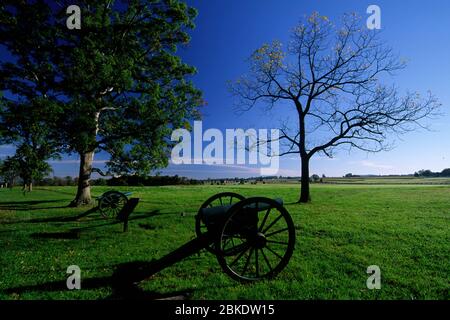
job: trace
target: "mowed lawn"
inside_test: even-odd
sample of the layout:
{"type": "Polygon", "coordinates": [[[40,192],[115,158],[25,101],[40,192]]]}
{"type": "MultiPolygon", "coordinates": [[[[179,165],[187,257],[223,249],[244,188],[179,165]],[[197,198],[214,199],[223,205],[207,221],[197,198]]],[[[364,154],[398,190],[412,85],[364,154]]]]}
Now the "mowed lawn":
{"type": "MultiPolygon", "coordinates": [[[[216,192],[233,191],[248,196],[282,197],[294,221],[298,238],[292,260],[276,279],[249,284],[236,283],[223,273],[214,256],[204,250],[166,269],[140,284],[143,290],[155,298],[182,294],[191,299],[448,299],[450,282],[450,186],[312,185],[313,203],[304,205],[294,204],[298,196],[299,185],[266,185],[215,186],[121,187],[116,189],[133,192],[133,196],[142,200],[131,217],[128,233],[122,233],[122,226],[93,213],[76,221],[63,220],[86,212],[90,208],[65,208],[75,194],[75,187],[42,187],[24,196],[19,189],[10,190],[0,189],[0,299],[106,299],[115,297],[111,284],[111,277],[116,268],[124,263],[148,261],[159,258],[194,238],[194,217],[201,203],[216,192]],[[66,272],[69,265],[78,265],[81,269],[81,290],[65,290],[66,272]],[[381,290],[370,290],[366,288],[367,268],[370,264],[381,267],[381,290]]],[[[93,194],[97,196],[111,187],[93,187],[93,194]]]]}

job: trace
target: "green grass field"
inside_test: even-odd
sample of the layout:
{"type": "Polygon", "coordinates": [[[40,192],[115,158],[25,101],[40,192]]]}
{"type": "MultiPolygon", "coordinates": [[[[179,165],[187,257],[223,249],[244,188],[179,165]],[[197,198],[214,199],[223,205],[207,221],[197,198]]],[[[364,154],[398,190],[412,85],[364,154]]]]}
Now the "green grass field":
{"type": "MultiPolygon", "coordinates": [[[[201,203],[216,192],[233,191],[248,196],[282,197],[295,223],[297,239],[294,255],[288,265],[276,279],[249,284],[240,284],[228,278],[221,270],[214,256],[205,250],[166,269],[140,284],[142,289],[155,297],[188,294],[189,299],[448,299],[450,283],[450,190],[449,186],[393,185],[312,185],[313,203],[305,205],[293,204],[298,196],[298,185],[267,185],[233,186],[122,187],[117,189],[133,192],[133,196],[141,198],[141,202],[131,217],[128,233],[122,233],[122,225],[104,219],[96,212],[77,221],[64,221],[60,219],[81,214],[90,208],[65,208],[76,191],[71,187],[53,187],[39,188],[24,196],[19,189],[10,190],[0,189],[0,299],[104,299],[114,297],[111,285],[111,277],[116,267],[124,263],[157,259],[195,237],[194,217],[201,203]],[[82,290],[65,290],[66,270],[71,264],[81,267],[82,290]],[[378,265],[381,269],[381,290],[370,290],[365,286],[368,275],[366,270],[369,265],[378,265]]],[[[99,195],[109,189],[105,187],[93,187],[93,195],[99,195]]]]}

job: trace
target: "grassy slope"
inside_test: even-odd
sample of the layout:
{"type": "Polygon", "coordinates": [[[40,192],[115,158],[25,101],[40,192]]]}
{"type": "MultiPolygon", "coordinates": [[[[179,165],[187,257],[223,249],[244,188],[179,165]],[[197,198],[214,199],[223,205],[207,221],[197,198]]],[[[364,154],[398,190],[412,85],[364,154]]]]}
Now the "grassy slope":
{"type": "MultiPolygon", "coordinates": [[[[290,185],[247,185],[242,186],[219,186],[122,188],[143,199],[133,215],[128,234],[121,233],[121,225],[111,224],[94,214],[75,222],[48,221],[43,223],[36,219],[63,217],[80,214],[88,209],[63,208],[74,195],[74,188],[66,187],[40,189],[24,196],[17,190],[12,191],[0,189],[0,299],[91,299],[106,298],[112,294],[108,279],[116,265],[127,262],[146,261],[161,257],[194,237],[194,216],[201,203],[216,192],[235,191],[247,196],[258,195],[283,198],[298,230],[296,249],[288,266],[275,280],[246,285],[238,284],[223,274],[213,255],[206,252],[191,257],[161,272],[141,285],[146,291],[161,294],[190,290],[192,299],[449,299],[450,244],[450,189],[444,186],[357,186],[313,185],[313,203],[306,205],[289,204],[296,200],[299,187],[290,185]],[[66,268],[72,264],[79,265],[82,271],[82,290],[69,291],[62,288],[67,277],[66,268]],[[366,286],[366,268],[370,265],[379,265],[382,273],[382,290],[368,290],[366,286]],[[75,228],[80,228],[79,239],[63,239],[75,228]]],[[[94,192],[97,196],[108,189],[96,186],[94,192]]]]}

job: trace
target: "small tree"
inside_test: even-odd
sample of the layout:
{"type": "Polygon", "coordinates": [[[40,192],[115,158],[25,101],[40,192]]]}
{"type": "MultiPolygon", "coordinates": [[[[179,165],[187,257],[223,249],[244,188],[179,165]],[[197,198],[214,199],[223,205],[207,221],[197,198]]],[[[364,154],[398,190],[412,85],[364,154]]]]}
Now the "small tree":
{"type": "Polygon", "coordinates": [[[73,184],[73,178],[71,176],[67,176],[63,179],[65,179],[65,182],[67,186],[72,186],[73,184]]]}
{"type": "Polygon", "coordinates": [[[47,154],[43,155],[41,154],[41,150],[35,148],[31,145],[23,144],[16,150],[16,154],[11,158],[16,164],[19,176],[22,180],[23,186],[23,191],[31,192],[32,190],[33,182],[37,182],[42,180],[45,176],[52,172],[51,166],[45,161],[48,155],[47,154]]]}
{"type": "Polygon", "coordinates": [[[14,5],[10,5],[7,0],[0,5],[0,42],[17,60],[1,59],[0,64],[0,72],[2,79],[0,86],[2,93],[0,100],[0,144],[13,144],[17,148],[14,156],[7,159],[7,163],[13,168],[18,176],[22,179],[24,190],[31,191],[33,181],[42,179],[51,169],[46,160],[53,158],[58,158],[58,145],[53,131],[57,118],[55,112],[57,101],[54,97],[55,92],[51,89],[55,84],[55,75],[54,68],[51,64],[51,42],[55,32],[47,25],[43,23],[44,19],[49,18],[49,11],[45,10],[42,2],[28,3],[24,1],[16,1],[14,5]],[[15,6],[20,9],[11,14],[10,9],[15,6]],[[39,31],[35,29],[34,22],[42,26],[39,31]]]}
{"type": "Polygon", "coordinates": [[[295,112],[296,124],[286,123],[282,125],[280,138],[285,148],[279,155],[299,154],[301,163],[301,190],[299,202],[310,202],[309,175],[309,167],[311,158],[320,153],[332,157],[337,147],[355,148],[369,152],[388,150],[393,146],[388,142],[389,133],[401,134],[421,125],[419,121],[434,114],[439,105],[437,101],[431,94],[423,99],[417,93],[408,93],[402,97],[394,86],[382,84],[381,80],[406,66],[393,53],[392,49],[384,45],[376,30],[367,30],[356,15],[345,15],[342,22],[336,26],[327,18],[315,13],[293,29],[291,42],[286,50],[282,50],[282,44],[278,41],[264,45],[253,53],[250,59],[250,72],[231,85],[231,89],[239,98],[239,104],[242,110],[247,111],[261,101],[270,109],[276,105],[285,106],[290,104],[295,112]]]}
{"type": "Polygon", "coordinates": [[[8,99],[4,99],[0,100],[0,128],[2,129],[0,135],[0,143],[10,143],[16,146],[16,154],[8,159],[11,163],[22,180],[24,191],[32,191],[32,187],[33,181],[39,181],[47,174],[51,172],[51,167],[46,161],[51,158],[59,158],[58,153],[58,146],[57,142],[52,135],[49,123],[51,122],[52,116],[42,98],[30,97],[20,101],[12,101],[8,99]]]}
{"type": "Polygon", "coordinates": [[[431,177],[433,176],[433,172],[431,170],[427,169],[428,170],[422,170],[419,172],[421,176],[426,177],[431,177]]]}
{"type": "Polygon", "coordinates": [[[7,157],[6,159],[0,162],[0,176],[3,181],[7,184],[9,188],[13,188],[14,185],[16,180],[19,176],[19,171],[18,164],[15,160],[10,157],[7,157]]]}

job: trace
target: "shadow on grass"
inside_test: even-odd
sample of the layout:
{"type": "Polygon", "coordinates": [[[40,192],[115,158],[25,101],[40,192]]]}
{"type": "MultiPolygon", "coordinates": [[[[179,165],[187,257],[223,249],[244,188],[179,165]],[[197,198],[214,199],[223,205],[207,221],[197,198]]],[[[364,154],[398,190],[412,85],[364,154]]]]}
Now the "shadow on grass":
{"type": "Polygon", "coordinates": [[[36,190],[47,191],[55,193],[62,194],[70,195],[72,198],[74,194],[75,193],[66,191],[52,189],[40,187],[36,187],[36,188],[33,189],[36,190]]]}
{"type": "MultiPolygon", "coordinates": [[[[5,224],[26,223],[37,223],[58,222],[68,222],[75,221],[81,218],[89,215],[97,211],[99,207],[94,207],[82,213],[74,216],[66,216],[68,215],[62,216],[43,218],[39,218],[23,220],[20,220],[2,223],[5,224]]],[[[47,209],[53,209],[53,207],[49,208],[44,208],[47,209]]],[[[67,208],[67,206],[63,207],[60,208],[67,208]]]]}
{"type": "Polygon", "coordinates": [[[301,203],[297,201],[293,201],[295,202],[284,203],[284,205],[297,205],[299,206],[306,203],[301,203]]]}
{"type": "MultiPolygon", "coordinates": [[[[123,221],[121,221],[117,219],[112,219],[108,222],[91,226],[88,226],[76,228],[71,229],[71,232],[80,232],[84,230],[94,229],[97,228],[101,227],[114,225],[119,224],[123,224],[123,221]]],[[[159,210],[155,210],[148,213],[136,215],[136,214],[128,218],[128,222],[132,221],[145,219],[159,214],[159,210]]]]}
{"type": "MultiPolygon", "coordinates": [[[[101,220],[107,222],[99,224],[82,227],[73,228],[68,231],[64,232],[48,233],[33,233],[30,237],[37,239],[79,239],[82,231],[106,226],[110,226],[123,223],[124,222],[117,219],[104,220],[103,217],[101,220]]],[[[76,221],[81,218],[89,215],[97,211],[98,209],[96,206],[83,213],[75,216],[64,216],[44,218],[33,219],[16,221],[6,222],[1,223],[5,225],[9,224],[28,223],[67,223],[76,221]]],[[[146,219],[150,217],[159,215],[161,211],[157,210],[150,211],[152,212],[141,214],[136,214],[128,218],[128,222],[137,220],[141,220],[146,219]]],[[[14,232],[16,230],[2,230],[0,233],[14,232]]]]}
{"type": "Polygon", "coordinates": [[[27,201],[9,201],[3,202],[5,201],[0,202],[0,207],[3,207],[4,205],[9,206],[17,205],[22,206],[28,206],[46,203],[50,203],[61,202],[61,200],[31,200],[27,201]]]}
{"type": "Polygon", "coordinates": [[[54,209],[61,209],[69,207],[67,205],[63,206],[45,207],[38,206],[40,207],[34,207],[37,205],[51,203],[57,203],[62,201],[60,200],[31,200],[27,201],[12,201],[0,202],[0,209],[6,210],[23,211],[45,210],[54,209]]]}
{"type": "Polygon", "coordinates": [[[45,210],[60,209],[64,209],[68,208],[67,206],[63,206],[47,207],[29,207],[25,206],[21,207],[9,206],[11,207],[0,207],[0,209],[12,210],[17,211],[30,211],[45,210]]]}
{"type": "MultiPolygon", "coordinates": [[[[169,300],[183,300],[188,299],[194,291],[193,289],[188,289],[175,291],[163,294],[155,291],[146,291],[138,287],[138,282],[145,280],[154,275],[151,271],[157,261],[148,262],[142,261],[137,261],[117,265],[112,276],[100,277],[85,279],[81,278],[81,290],[90,290],[111,287],[113,293],[104,299],[123,299],[154,300],[160,299],[169,300]]],[[[54,281],[35,285],[29,285],[16,287],[3,290],[5,294],[21,294],[27,292],[48,292],[67,291],[66,281],[54,281]]]]}
{"type": "Polygon", "coordinates": [[[162,227],[158,225],[155,225],[151,223],[139,223],[138,226],[143,229],[146,230],[152,230],[161,229],[162,227]]]}
{"type": "Polygon", "coordinates": [[[44,232],[40,233],[35,233],[31,234],[31,237],[37,239],[79,239],[80,237],[80,233],[78,232],[68,231],[70,232],[54,232],[48,233],[44,232]]]}

